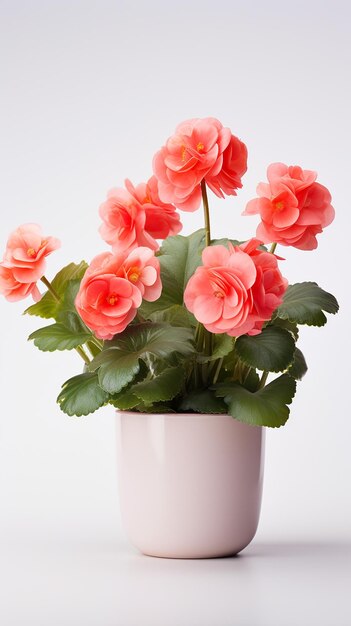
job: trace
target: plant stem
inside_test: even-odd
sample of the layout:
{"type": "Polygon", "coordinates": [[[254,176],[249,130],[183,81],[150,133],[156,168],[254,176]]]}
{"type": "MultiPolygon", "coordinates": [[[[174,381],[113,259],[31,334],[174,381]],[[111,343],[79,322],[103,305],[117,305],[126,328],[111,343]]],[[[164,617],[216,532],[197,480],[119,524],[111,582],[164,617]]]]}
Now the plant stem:
{"type": "Polygon", "coordinates": [[[41,279],[41,280],[53,296],[57,302],[60,302],[61,298],[48,280],[44,275],[41,279]]]}
{"type": "Polygon", "coordinates": [[[213,351],[213,336],[211,332],[210,332],[206,329],[204,329],[204,348],[206,355],[211,356],[213,351]]]}
{"type": "Polygon", "coordinates": [[[269,373],[268,371],[263,371],[259,384],[258,389],[262,389],[264,387],[268,377],[269,373]]]}
{"type": "Polygon", "coordinates": [[[97,346],[95,342],[91,339],[90,339],[85,344],[92,358],[93,358],[98,355],[101,351],[101,350],[100,346],[97,346]]]}
{"type": "MultiPolygon", "coordinates": [[[[47,278],[44,276],[42,276],[41,280],[48,290],[53,296],[54,298],[57,302],[61,302],[61,298],[47,278]]],[[[78,353],[85,363],[86,364],[90,364],[90,360],[88,356],[86,354],[82,346],[77,346],[75,349],[77,353],[78,353]]]]}
{"type": "Polygon", "coordinates": [[[274,242],[273,244],[272,242],[269,252],[273,254],[274,253],[277,246],[277,243],[274,242]]]}
{"type": "Polygon", "coordinates": [[[155,378],[155,372],[153,363],[149,352],[146,352],[146,357],[147,365],[148,365],[151,376],[151,380],[155,378]]]}
{"type": "Polygon", "coordinates": [[[202,199],[203,203],[204,215],[206,235],[206,246],[210,246],[211,244],[210,218],[209,211],[209,206],[207,194],[206,184],[204,180],[203,179],[201,183],[202,199]]]}
{"type": "Polygon", "coordinates": [[[218,361],[217,365],[213,379],[213,384],[216,384],[223,364],[223,358],[219,358],[218,361]]]}
{"type": "Polygon", "coordinates": [[[90,340],[91,344],[92,343],[101,351],[103,347],[103,341],[98,339],[94,334],[90,340]]]}
{"type": "Polygon", "coordinates": [[[76,352],[79,354],[86,364],[90,364],[90,360],[88,356],[86,354],[81,346],[79,346],[75,348],[76,352]]]}

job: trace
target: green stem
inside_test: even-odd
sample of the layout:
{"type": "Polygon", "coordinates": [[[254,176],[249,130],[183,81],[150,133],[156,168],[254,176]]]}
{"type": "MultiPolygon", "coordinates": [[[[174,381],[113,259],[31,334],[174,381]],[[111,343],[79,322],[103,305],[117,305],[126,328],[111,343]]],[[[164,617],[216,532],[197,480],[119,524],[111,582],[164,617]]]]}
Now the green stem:
{"type": "Polygon", "coordinates": [[[51,284],[45,276],[44,275],[41,279],[41,280],[58,303],[59,302],[62,300],[58,294],[51,284]]]}
{"type": "Polygon", "coordinates": [[[263,371],[259,384],[258,389],[262,389],[264,387],[268,377],[269,373],[268,371],[263,371]]]}
{"type": "MultiPolygon", "coordinates": [[[[53,296],[54,298],[57,302],[61,302],[61,299],[59,295],[45,276],[42,276],[41,280],[48,290],[53,296]]],[[[77,346],[75,349],[77,353],[78,353],[85,363],[86,364],[90,364],[90,360],[89,358],[84,351],[82,346],[77,346]]]]}
{"type": "Polygon", "coordinates": [[[210,246],[211,244],[210,218],[209,211],[209,206],[207,194],[207,190],[205,180],[202,180],[201,185],[202,197],[203,203],[204,215],[206,235],[206,246],[210,246]]]}
{"type": "Polygon", "coordinates": [[[76,352],[79,354],[86,364],[90,364],[90,360],[88,356],[86,354],[81,346],[79,346],[75,348],[76,352]]]}
{"type": "Polygon", "coordinates": [[[205,328],[204,337],[204,346],[205,354],[209,356],[212,356],[213,348],[213,334],[207,330],[205,328]]]}
{"type": "Polygon", "coordinates": [[[94,344],[100,351],[103,349],[103,341],[98,339],[94,334],[89,341],[94,344]]]}
{"type": "Polygon", "coordinates": [[[216,384],[223,364],[223,358],[219,358],[221,359],[218,359],[218,363],[215,371],[213,379],[213,383],[214,385],[216,384]]]}
{"type": "Polygon", "coordinates": [[[87,341],[85,345],[89,352],[92,358],[94,358],[101,352],[101,348],[97,346],[95,342],[90,339],[90,340],[87,341]]]}
{"type": "Polygon", "coordinates": [[[149,352],[146,352],[146,357],[147,365],[148,365],[151,377],[151,379],[153,379],[155,378],[155,374],[154,365],[149,352]]]}
{"type": "MultiPolygon", "coordinates": [[[[211,356],[213,351],[213,335],[208,330],[204,328],[204,336],[203,338],[204,352],[207,356],[211,356]]],[[[208,381],[211,363],[207,362],[202,364],[202,378],[205,385],[208,381]]]]}
{"type": "Polygon", "coordinates": [[[269,252],[273,254],[274,253],[277,246],[277,243],[273,242],[271,246],[269,252]]]}

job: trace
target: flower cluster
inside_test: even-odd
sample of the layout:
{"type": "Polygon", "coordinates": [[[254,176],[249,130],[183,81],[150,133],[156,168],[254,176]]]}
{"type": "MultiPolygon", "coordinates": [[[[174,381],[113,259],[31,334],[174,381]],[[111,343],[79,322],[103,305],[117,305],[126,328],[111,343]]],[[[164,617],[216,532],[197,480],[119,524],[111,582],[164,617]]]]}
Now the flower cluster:
{"type": "MultiPolygon", "coordinates": [[[[76,308],[83,321],[101,339],[109,339],[123,331],[134,318],[143,300],[156,301],[161,295],[160,263],[155,254],[159,249],[159,241],[178,234],[182,227],[177,209],[192,211],[198,209],[207,187],[218,196],[233,195],[242,186],[241,179],[247,168],[247,150],[245,144],[213,117],[192,119],[182,122],[153,159],[154,174],[147,182],[135,186],[127,178],[124,188],[113,188],[100,208],[102,238],[112,246],[112,252],[102,253],[93,259],[82,280],[76,300],[76,308]]],[[[316,181],[316,172],[276,162],[268,167],[268,183],[260,183],[257,189],[258,197],[248,202],[244,215],[259,214],[262,220],[257,229],[257,238],[237,247],[231,244],[208,246],[202,251],[202,262],[185,287],[184,305],[210,333],[226,333],[231,336],[260,334],[263,325],[281,303],[287,285],[278,268],[278,257],[260,247],[262,243],[283,244],[306,250],[317,247],[316,235],[334,219],[334,212],[329,191],[316,181]]],[[[54,237],[43,237],[39,226],[25,223],[10,236],[3,261],[0,265],[0,292],[9,300],[19,300],[31,294],[35,300],[41,298],[36,282],[44,276],[45,257],[60,245],[54,237]]]]}

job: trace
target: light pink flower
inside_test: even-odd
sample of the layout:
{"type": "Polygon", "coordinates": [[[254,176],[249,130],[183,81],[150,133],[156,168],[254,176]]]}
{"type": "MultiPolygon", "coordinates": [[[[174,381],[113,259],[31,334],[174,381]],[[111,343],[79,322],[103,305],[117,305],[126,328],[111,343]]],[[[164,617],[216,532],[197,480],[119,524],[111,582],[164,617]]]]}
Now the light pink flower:
{"type": "Polygon", "coordinates": [[[260,214],[261,222],[257,229],[257,237],[265,243],[275,242],[305,250],[311,250],[317,247],[318,243],[315,236],[333,221],[335,213],[331,203],[331,196],[328,190],[316,181],[317,174],[313,171],[303,170],[298,166],[287,166],[281,163],[276,163],[269,166],[267,173],[269,183],[260,183],[257,188],[258,198],[249,201],[243,215],[260,214]]]}
{"type": "Polygon", "coordinates": [[[41,295],[37,287],[36,282],[31,282],[23,283],[16,280],[13,268],[8,267],[1,263],[0,266],[0,292],[8,301],[12,302],[19,301],[26,298],[27,296],[31,295],[36,302],[40,299],[41,295]]]}
{"type": "Polygon", "coordinates": [[[288,282],[282,275],[278,267],[278,258],[273,254],[257,248],[263,243],[257,239],[252,239],[238,247],[250,256],[254,263],[256,268],[256,279],[251,289],[253,298],[253,307],[250,315],[252,320],[256,319],[253,331],[248,334],[255,334],[262,329],[263,323],[271,318],[273,313],[282,303],[284,294],[288,286],[288,282]]]}
{"type": "Polygon", "coordinates": [[[236,137],[232,135],[229,143],[222,155],[222,166],[218,174],[210,173],[206,175],[205,180],[210,189],[218,196],[224,198],[224,194],[229,195],[237,195],[235,190],[242,187],[241,179],[247,169],[247,149],[244,143],[236,137]]]}
{"type": "MultiPolygon", "coordinates": [[[[104,253],[95,257],[83,278],[75,302],[78,313],[87,326],[94,332],[98,338],[106,340],[111,339],[117,333],[122,332],[135,316],[138,308],[142,301],[141,291],[129,280],[116,275],[110,256],[105,258],[112,253],[104,253]]],[[[120,260],[118,257],[115,269],[120,270],[120,260]]]]}
{"type": "Polygon", "coordinates": [[[260,242],[255,239],[242,246],[233,247],[229,242],[228,248],[222,245],[206,247],[202,253],[203,266],[198,267],[194,274],[190,279],[185,290],[184,299],[185,305],[204,326],[208,330],[213,333],[225,333],[236,337],[246,334],[252,335],[260,333],[264,321],[270,319],[274,310],[281,303],[283,294],[287,286],[287,282],[281,275],[277,267],[277,261],[276,256],[256,249],[260,242]]]}
{"type": "Polygon", "coordinates": [[[235,194],[235,189],[241,186],[241,176],[246,170],[246,161],[247,157],[246,148],[242,142],[231,134],[230,129],[224,127],[217,119],[211,117],[202,119],[191,119],[180,124],[164,146],[156,154],[153,161],[154,173],[158,181],[159,195],[162,201],[174,203],[179,209],[187,211],[194,211],[199,207],[201,200],[201,183],[204,179],[211,188],[219,197],[223,197],[223,192],[229,194],[235,194]]]}
{"type": "Polygon", "coordinates": [[[129,253],[122,266],[124,274],[127,279],[138,287],[141,292],[143,299],[150,301],[155,301],[160,297],[162,289],[162,285],[160,277],[160,265],[159,260],[155,257],[154,253],[151,249],[144,247],[138,247],[129,253]]]}
{"type": "Polygon", "coordinates": [[[59,240],[53,237],[43,237],[40,226],[36,224],[24,224],[17,228],[10,236],[8,240],[3,260],[0,264],[0,294],[4,295],[7,300],[12,301],[17,301],[25,298],[30,295],[37,301],[41,296],[36,283],[45,275],[46,262],[45,258],[60,246],[59,240]]]}
{"type": "Polygon", "coordinates": [[[123,251],[140,246],[146,246],[154,250],[159,248],[157,241],[146,230],[146,213],[144,208],[133,194],[127,190],[122,188],[114,188],[108,194],[107,199],[100,207],[99,212],[103,222],[99,230],[103,239],[112,246],[113,251],[123,251]]]}
{"type": "Polygon", "coordinates": [[[24,224],[17,228],[10,236],[8,240],[3,262],[6,267],[11,268],[14,279],[20,283],[32,283],[38,281],[45,274],[46,262],[45,257],[61,246],[59,240],[53,237],[44,237],[38,224],[24,224]]]}
{"type": "Polygon", "coordinates": [[[179,215],[174,204],[162,202],[159,197],[158,190],[158,185],[156,177],[152,176],[147,183],[142,183],[134,187],[132,183],[127,178],[125,185],[130,194],[134,196],[142,206],[146,214],[145,227],[145,231],[155,239],[163,239],[178,234],[182,228],[179,215]]]}
{"type": "Polygon", "coordinates": [[[111,339],[114,335],[123,331],[134,318],[143,298],[150,301],[156,300],[161,292],[160,270],[159,261],[155,258],[153,250],[143,247],[139,247],[129,252],[123,251],[113,254],[109,252],[102,253],[93,259],[82,280],[75,304],[79,314],[87,326],[101,339],[111,339]]]}

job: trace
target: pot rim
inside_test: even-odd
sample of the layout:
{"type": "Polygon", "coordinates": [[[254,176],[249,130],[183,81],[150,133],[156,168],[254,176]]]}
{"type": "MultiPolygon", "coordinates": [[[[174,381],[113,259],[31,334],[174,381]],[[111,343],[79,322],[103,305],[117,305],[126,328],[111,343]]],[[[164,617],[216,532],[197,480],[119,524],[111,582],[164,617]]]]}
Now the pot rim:
{"type": "Polygon", "coordinates": [[[128,410],[124,410],[116,409],[116,414],[119,416],[132,416],[133,418],[137,417],[144,420],[149,417],[156,418],[160,418],[168,420],[181,420],[179,419],[194,420],[224,420],[226,421],[231,420],[238,424],[242,424],[244,426],[251,426],[257,429],[264,429],[265,427],[254,424],[250,424],[241,421],[228,414],[220,413],[187,413],[183,412],[179,413],[176,412],[172,413],[152,413],[128,410]]]}

